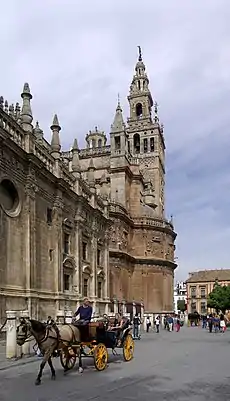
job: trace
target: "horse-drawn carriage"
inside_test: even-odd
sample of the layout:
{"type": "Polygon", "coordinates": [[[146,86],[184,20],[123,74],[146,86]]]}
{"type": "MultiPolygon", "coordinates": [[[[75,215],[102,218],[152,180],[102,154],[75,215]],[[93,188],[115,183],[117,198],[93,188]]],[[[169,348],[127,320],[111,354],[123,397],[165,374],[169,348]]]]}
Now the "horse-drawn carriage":
{"type": "Polygon", "coordinates": [[[48,325],[32,319],[28,319],[20,318],[20,324],[17,328],[17,344],[21,346],[33,336],[34,337],[43,356],[38,375],[35,384],[40,384],[44,367],[48,361],[51,371],[51,378],[55,380],[56,374],[52,362],[52,357],[56,351],[60,354],[60,361],[66,372],[73,368],[78,357],[79,363],[79,372],[83,372],[82,361],[83,357],[90,357],[94,358],[94,363],[95,367],[98,371],[102,371],[107,367],[108,359],[108,349],[111,349],[113,353],[116,353],[116,348],[121,348],[123,352],[124,361],[129,361],[133,358],[134,348],[134,341],[131,332],[131,328],[128,324],[118,330],[108,330],[108,322],[103,319],[101,321],[93,322],[88,325],[76,326],[73,324],[65,324],[57,327],[56,325],[48,325]]]}
{"type": "Polygon", "coordinates": [[[104,370],[107,366],[108,360],[108,349],[112,350],[113,354],[116,354],[115,348],[119,348],[123,350],[123,357],[125,361],[129,361],[133,358],[134,348],[134,341],[130,331],[131,327],[126,327],[118,336],[116,331],[107,329],[105,322],[101,321],[102,322],[93,322],[86,326],[79,327],[81,334],[81,338],[80,342],[75,341],[71,344],[68,344],[68,356],[61,348],[60,355],[60,361],[65,370],[71,370],[75,365],[77,357],[79,358],[79,368],[81,371],[82,365],[82,358],[91,357],[94,359],[94,365],[97,370],[100,371],[104,370]]]}

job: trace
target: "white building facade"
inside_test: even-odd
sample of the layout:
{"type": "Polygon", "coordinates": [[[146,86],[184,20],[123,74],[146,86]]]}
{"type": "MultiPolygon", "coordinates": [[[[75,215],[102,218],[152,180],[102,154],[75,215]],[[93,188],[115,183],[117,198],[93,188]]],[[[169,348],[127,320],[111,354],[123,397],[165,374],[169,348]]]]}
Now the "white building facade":
{"type": "Polygon", "coordinates": [[[186,309],[187,307],[187,292],[186,283],[182,281],[179,282],[178,281],[174,287],[174,311],[177,315],[179,311],[180,311],[178,303],[178,301],[184,301],[185,303],[186,309]]]}

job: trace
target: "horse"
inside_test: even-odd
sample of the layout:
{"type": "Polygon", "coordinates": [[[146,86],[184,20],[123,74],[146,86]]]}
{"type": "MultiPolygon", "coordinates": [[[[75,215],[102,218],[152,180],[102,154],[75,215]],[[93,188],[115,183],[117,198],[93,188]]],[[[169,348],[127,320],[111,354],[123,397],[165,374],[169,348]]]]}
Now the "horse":
{"type": "MultiPolygon", "coordinates": [[[[62,349],[65,354],[66,360],[66,367],[64,371],[67,371],[68,361],[69,355],[68,348],[69,344],[76,342],[80,342],[80,332],[79,328],[71,324],[67,324],[63,325],[58,328],[54,325],[47,325],[38,321],[33,319],[20,318],[20,324],[17,328],[17,333],[16,340],[18,345],[21,346],[33,336],[34,337],[43,356],[38,375],[36,379],[35,384],[40,385],[44,367],[48,361],[51,371],[51,379],[55,381],[56,375],[55,370],[52,363],[52,357],[55,350],[62,349]]],[[[80,366],[79,369],[80,372],[80,366]]]]}

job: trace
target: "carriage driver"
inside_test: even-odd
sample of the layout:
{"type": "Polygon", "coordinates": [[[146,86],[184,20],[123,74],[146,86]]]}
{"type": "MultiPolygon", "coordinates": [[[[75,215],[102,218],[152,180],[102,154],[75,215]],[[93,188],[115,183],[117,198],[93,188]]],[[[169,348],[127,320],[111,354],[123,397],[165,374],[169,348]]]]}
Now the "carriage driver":
{"type": "Polygon", "coordinates": [[[93,311],[91,306],[90,306],[88,298],[84,298],[83,303],[77,310],[74,314],[74,318],[78,316],[81,318],[76,322],[78,326],[79,325],[86,325],[90,323],[93,311]]]}

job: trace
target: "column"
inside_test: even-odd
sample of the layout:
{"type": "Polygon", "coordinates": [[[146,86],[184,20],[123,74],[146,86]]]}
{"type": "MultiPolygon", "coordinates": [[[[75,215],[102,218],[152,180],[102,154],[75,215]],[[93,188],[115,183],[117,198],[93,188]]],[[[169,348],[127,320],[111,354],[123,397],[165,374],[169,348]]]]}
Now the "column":
{"type": "Polygon", "coordinates": [[[36,222],[36,193],[38,189],[36,182],[35,170],[29,167],[29,173],[27,177],[25,188],[26,199],[25,203],[24,214],[24,239],[25,243],[24,252],[24,259],[25,273],[26,283],[25,287],[28,294],[28,303],[29,315],[31,316],[32,312],[30,292],[32,287],[36,286],[37,279],[36,268],[36,243],[35,230],[34,230],[36,222]]]}
{"type": "Polygon", "coordinates": [[[93,301],[93,307],[95,311],[96,292],[96,288],[97,272],[97,257],[96,259],[97,251],[97,238],[95,237],[95,233],[93,233],[93,236],[91,240],[91,269],[92,273],[91,273],[90,292],[90,297],[93,301]]]}
{"type": "Polygon", "coordinates": [[[114,312],[115,314],[118,313],[118,303],[117,299],[113,299],[114,305],[114,312]]]}
{"type": "Polygon", "coordinates": [[[125,317],[126,313],[126,301],[124,300],[122,300],[122,313],[125,317]]]}
{"type": "Polygon", "coordinates": [[[143,318],[144,314],[144,305],[141,301],[141,320],[143,318]]]}
{"type": "Polygon", "coordinates": [[[16,319],[16,312],[14,311],[6,311],[7,322],[6,327],[6,357],[7,359],[16,358],[17,356],[17,352],[16,333],[17,326],[16,319]]]}
{"type": "Polygon", "coordinates": [[[133,316],[135,316],[136,312],[136,304],[137,303],[133,302],[133,316]]]}
{"type": "MultiPolygon", "coordinates": [[[[56,294],[60,293],[62,290],[63,275],[62,256],[62,214],[63,204],[62,195],[60,191],[58,191],[58,194],[55,199],[53,207],[53,239],[52,243],[53,249],[53,262],[54,284],[54,290],[56,294]]],[[[55,306],[58,307],[58,305],[55,306]]]]}
{"type": "Polygon", "coordinates": [[[81,251],[80,253],[81,245],[81,230],[84,219],[78,215],[76,216],[75,217],[75,245],[74,250],[75,266],[75,270],[73,276],[73,290],[76,295],[78,299],[81,293],[81,265],[81,251]]]}
{"type": "MultiPolygon", "coordinates": [[[[22,354],[26,356],[30,355],[30,341],[26,341],[22,346],[22,354]]],[[[29,312],[27,309],[26,311],[22,311],[20,314],[21,317],[27,319],[29,318],[29,312]]]]}
{"type": "Polygon", "coordinates": [[[109,234],[109,230],[107,230],[105,234],[105,238],[104,253],[104,274],[105,272],[104,281],[104,297],[107,302],[109,302],[109,238],[110,238],[109,234]]]}

